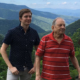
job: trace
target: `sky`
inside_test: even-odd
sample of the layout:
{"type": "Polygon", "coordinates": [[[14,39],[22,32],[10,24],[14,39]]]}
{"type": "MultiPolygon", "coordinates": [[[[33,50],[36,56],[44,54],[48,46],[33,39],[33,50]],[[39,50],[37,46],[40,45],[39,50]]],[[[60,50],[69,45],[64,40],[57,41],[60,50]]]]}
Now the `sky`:
{"type": "Polygon", "coordinates": [[[21,5],[25,5],[29,7],[30,8],[36,9],[37,8],[51,8],[58,9],[56,8],[63,9],[80,9],[80,0],[0,0],[0,3],[5,3],[12,4],[21,5]]]}

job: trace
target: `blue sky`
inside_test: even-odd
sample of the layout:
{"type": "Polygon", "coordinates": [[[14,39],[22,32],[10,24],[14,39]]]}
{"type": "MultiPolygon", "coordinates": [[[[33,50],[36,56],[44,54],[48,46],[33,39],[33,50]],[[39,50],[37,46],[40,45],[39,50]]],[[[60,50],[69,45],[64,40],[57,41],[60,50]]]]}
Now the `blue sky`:
{"type": "Polygon", "coordinates": [[[0,3],[4,3],[13,4],[21,5],[25,5],[29,7],[34,9],[37,8],[55,8],[68,9],[80,9],[80,0],[0,0],[0,3]]]}

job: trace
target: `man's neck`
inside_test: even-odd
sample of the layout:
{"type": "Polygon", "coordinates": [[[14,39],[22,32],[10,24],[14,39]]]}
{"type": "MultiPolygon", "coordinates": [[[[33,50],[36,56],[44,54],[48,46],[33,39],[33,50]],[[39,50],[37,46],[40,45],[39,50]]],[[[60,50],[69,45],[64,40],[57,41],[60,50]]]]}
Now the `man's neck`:
{"type": "Polygon", "coordinates": [[[22,25],[21,23],[21,25],[23,28],[25,33],[26,33],[29,27],[29,25],[22,25]]]}
{"type": "Polygon", "coordinates": [[[56,39],[59,44],[60,44],[63,38],[63,34],[60,35],[58,34],[53,33],[53,35],[55,39],[55,41],[56,39]]]}
{"type": "Polygon", "coordinates": [[[54,38],[57,39],[62,39],[63,38],[63,34],[57,34],[53,33],[54,38]]]}

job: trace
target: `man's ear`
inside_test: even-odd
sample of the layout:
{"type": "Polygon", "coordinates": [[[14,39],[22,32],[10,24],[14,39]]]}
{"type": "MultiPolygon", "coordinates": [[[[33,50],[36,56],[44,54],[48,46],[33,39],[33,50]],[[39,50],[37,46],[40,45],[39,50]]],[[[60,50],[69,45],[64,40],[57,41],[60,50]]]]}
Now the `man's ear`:
{"type": "Polygon", "coordinates": [[[21,18],[19,17],[20,22],[21,20],[21,18]]]}
{"type": "Polygon", "coordinates": [[[54,25],[53,24],[51,28],[52,28],[53,31],[54,29],[54,25]]]}

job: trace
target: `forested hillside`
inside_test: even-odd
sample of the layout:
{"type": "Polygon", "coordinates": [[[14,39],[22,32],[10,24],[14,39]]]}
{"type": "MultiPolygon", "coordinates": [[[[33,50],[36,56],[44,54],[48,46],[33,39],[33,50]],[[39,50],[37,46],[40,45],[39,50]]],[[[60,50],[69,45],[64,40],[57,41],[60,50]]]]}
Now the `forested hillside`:
{"type": "MultiPolygon", "coordinates": [[[[13,28],[19,25],[21,23],[17,20],[2,20],[1,18],[0,23],[0,34],[1,34],[5,35],[9,29],[13,28]]],[[[38,33],[44,33],[45,31],[36,25],[32,23],[31,22],[30,27],[31,27],[36,30],[37,30],[38,33]]]]}
{"type": "MultiPolygon", "coordinates": [[[[75,54],[77,58],[79,63],[80,63],[80,53],[79,55],[80,51],[80,45],[78,43],[79,38],[80,40],[79,36],[80,38],[80,28],[78,29],[77,30],[72,36],[70,36],[72,39],[74,43],[75,49],[75,54]]],[[[0,80],[5,80],[6,79],[6,75],[7,67],[0,54],[0,80]]],[[[72,80],[77,80],[75,79],[76,77],[77,75],[78,77],[78,72],[77,71],[72,64],[70,60],[69,63],[70,61],[70,74],[72,78],[72,80]]],[[[32,55],[32,60],[34,63],[34,58],[35,50],[33,50],[32,55]]],[[[35,80],[35,74],[33,74],[31,80],[35,80]]],[[[40,68],[41,66],[40,71],[42,68],[42,60],[41,63],[41,65],[40,68]]],[[[7,53],[9,53],[9,49],[10,50],[8,47],[7,53]]]]}
{"type": "Polygon", "coordinates": [[[4,35],[0,34],[0,48],[2,43],[2,42],[4,38],[4,35]]]}
{"type": "MultiPolygon", "coordinates": [[[[52,13],[48,12],[44,12],[35,10],[23,5],[18,5],[8,4],[0,3],[0,46],[1,48],[2,41],[4,37],[8,30],[17,26],[18,26],[20,22],[19,21],[19,17],[18,13],[19,15],[19,10],[23,8],[27,8],[31,9],[31,10],[33,14],[32,19],[32,24],[31,22],[30,27],[35,28],[33,29],[37,30],[38,33],[40,37],[40,39],[45,35],[50,33],[51,31],[51,25],[54,18],[59,17],[63,17],[61,18],[65,19],[66,23],[68,26],[66,28],[66,34],[71,37],[71,38],[73,41],[75,49],[75,55],[77,58],[80,64],[80,44],[79,46],[78,42],[80,39],[80,27],[79,29],[80,23],[80,19],[76,17],[67,16],[59,15],[52,13]],[[68,25],[69,24],[71,25],[68,25]]],[[[6,80],[6,75],[7,67],[3,59],[2,58],[1,54],[0,56],[0,80],[6,80]]],[[[78,72],[77,71],[72,64],[70,60],[69,62],[70,64],[70,74],[72,78],[72,80],[75,80],[75,77],[78,76],[78,72]]],[[[33,63],[35,59],[35,50],[33,47],[32,58],[33,63]]],[[[33,74],[31,80],[35,80],[35,74],[33,74]]],[[[7,53],[9,56],[10,47],[9,45],[9,48],[7,49],[7,53]]],[[[42,59],[40,63],[41,64],[40,68],[41,66],[40,70],[42,69],[42,59]]]]}
{"type": "Polygon", "coordinates": [[[80,28],[80,19],[71,24],[66,27],[66,34],[69,35],[67,34],[72,35],[73,35],[74,31],[75,33],[77,29],[80,28]]]}
{"type": "Polygon", "coordinates": [[[74,17],[68,16],[58,15],[53,13],[40,11],[32,9],[24,5],[20,5],[8,4],[0,3],[0,17],[4,19],[12,20],[16,20],[14,19],[18,20],[19,19],[19,15],[17,14],[19,14],[19,10],[25,8],[29,8],[32,12],[33,14],[32,19],[32,23],[36,24],[38,26],[46,31],[47,31],[51,30],[51,25],[53,20],[57,17],[63,17],[61,18],[65,19],[67,25],[79,19],[78,17],[74,17]]]}

